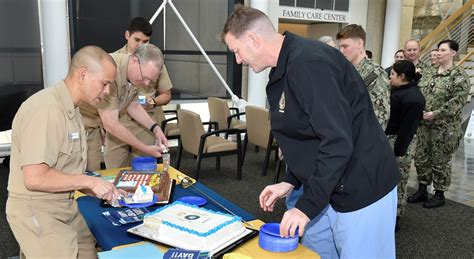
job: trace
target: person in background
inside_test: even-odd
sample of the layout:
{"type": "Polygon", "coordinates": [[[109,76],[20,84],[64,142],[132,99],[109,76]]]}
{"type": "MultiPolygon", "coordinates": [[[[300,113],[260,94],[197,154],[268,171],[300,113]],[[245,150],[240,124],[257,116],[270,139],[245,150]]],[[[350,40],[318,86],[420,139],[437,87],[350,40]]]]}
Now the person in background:
{"type": "Polygon", "coordinates": [[[336,48],[336,44],[332,37],[330,36],[322,36],[317,40],[324,43],[335,48],[336,48]]]}
{"type": "Polygon", "coordinates": [[[390,89],[386,77],[385,71],[377,64],[371,60],[366,58],[365,49],[365,44],[366,34],[364,30],[360,25],[350,24],[337,33],[336,38],[338,42],[339,49],[349,62],[351,62],[357,70],[363,79],[369,93],[370,99],[377,118],[382,129],[385,129],[389,118],[390,110],[390,89]]]}
{"type": "MultiPolygon", "coordinates": [[[[134,86],[138,88],[138,96],[143,96],[146,101],[142,105],[152,119],[160,124],[163,119],[161,106],[169,103],[171,99],[171,94],[172,84],[164,63],[158,80],[150,82],[150,85],[134,86]]],[[[131,158],[139,156],[145,156],[146,154],[124,142],[110,134],[106,134],[105,157],[106,164],[115,167],[122,167],[129,166],[131,158]]],[[[141,45],[149,42],[153,31],[150,23],[144,17],[133,17],[130,22],[128,28],[125,33],[125,38],[127,41],[126,45],[114,53],[131,54],[141,45]]],[[[123,125],[142,142],[149,145],[154,145],[155,141],[155,137],[153,133],[128,115],[128,113],[124,113],[119,119],[122,125],[123,125]]]]}
{"type": "Polygon", "coordinates": [[[390,118],[385,132],[394,150],[394,152],[401,175],[401,179],[397,189],[398,195],[397,218],[395,231],[398,231],[400,218],[404,213],[406,205],[407,193],[407,183],[416,145],[416,131],[422,118],[425,105],[425,99],[414,81],[416,72],[414,64],[407,60],[401,60],[394,63],[392,67],[390,78],[390,84],[392,88],[390,98],[391,106],[390,118]]]}
{"type": "MultiPolygon", "coordinates": [[[[400,49],[401,50],[397,50],[394,55],[394,63],[401,60],[405,60],[404,50],[400,49]]],[[[389,79],[390,77],[392,66],[388,67],[385,70],[388,76],[389,79]]]]}
{"type": "MultiPolygon", "coordinates": [[[[108,134],[114,135],[114,140],[124,142],[136,149],[153,157],[160,157],[162,151],[167,144],[167,140],[158,124],[152,119],[137,100],[138,90],[139,87],[146,86],[155,81],[159,78],[163,63],[163,57],[161,51],[154,45],[148,43],[140,46],[131,54],[112,53],[111,55],[117,64],[117,74],[115,79],[111,85],[110,94],[97,105],[81,104],[80,109],[86,129],[89,132],[88,137],[88,154],[95,153],[100,153],[102,142],[99,132],[102,125],[108,134]],[[122,124],[119,119],[127,114],[155,135],[156,143],[144,143],[135,137],[136,136],[122,124]]],[[[107,153],[113,145],[110,141],[113,137],[108,137],[105,144],[108,147],[104,155],[107,168],[118,168],[129,163],[128,150],[122,159],[111,160],[107,153]]],[[[90,170],[91,165],[99,165],[98,157],[89,157],[88,162],[88,169],[90,170]]]]}
{"type": "Polygon", "coordinates": [[[358,73],[338,50],[320,42],[300,37],[291,33],[279,34],[274,28],[269,18],[259,10],[239,5],[226,21],[221,37],[235,57],[237,63],[246,64],[257,73],[271,67],[268,84],[266,88],[270,110],[272,132],[283,152],[288,168],[282,183],[267,186],[259,195],[259,202],[264,211],[272,211],[277,200],[286,196],[294,189],[304,185],[304,191],[297,200],[294,207],[286,211],[280,223],[280,236],[296,236],[296,228],[305,245],[325,256],[363,258],[395,258],[395,245],[394,232],[396,213],[396,186],[399,180],[399,174],[393,152],[385,135],[378,123],[363,81],[358,73]]]}
{"type": "Polygon", "coordinates": [[[439,64],[438,63],[438,49],[432,49],[430,52],[430,63],[433,68],[437,68],[439,64]]]}
{"type": "Polygon", "coordinates": [[[95,105],[101,101],[108,92],[116,74],[116,65],[113,59],[103,50],[95,46],[86,46],[73,55],[66,79],[33,95],[22,104],[13,121],[10,172],[6,210],[7,219],[23,254],[28,258],[96,258],[95,240],[79,210],[74,195],[75,189],[93,195],[112,203],[118,197],[119,193],[113,184],[100,178],[85,175],[87,156],[86,134],[78,107],[81,102],[95,105]]]}
{"type": "Polygon", "coordinates": [[[421,50],[420,45],[418,41],[413,39],[409,39],[411,40],[406,41],[404,46],[404,50],[405,58],[410,61],[415,65],[416,71],[416,77],[415,81],[417,81],[418,82],[421,78],[425,71],[428,73],[430,68],[430,66],[422,61],[420,59],[421,54],[421,50]]]}
{"type": "Polygon", "coordinates": [[[458,43],[452,40],[443,40],[438,45],[438,58],[439,66],[434,73],[429,73],[423,76],[418,85],[426,99],[426,107],[423,115],[423,119],[417,133],[418,139],[414,161],[417,173],[417,178],[419,185],[418,189],[412,196],[408,197],[407,202],[412,203],[423,202],[423,208],[436,208],[445,205],[445,201],[444,192],[449,188],[451,181],[451,163],[452,155],[458,147],[463,132],[461,127],[462,121],[462,108],[464,107],[470,88],[470,80],[463,68],[455,65],[453,59],[457,52],[459,47],[458,43]],[[433,183],[435,194],[428,200],[427,186],[433,183]]]}

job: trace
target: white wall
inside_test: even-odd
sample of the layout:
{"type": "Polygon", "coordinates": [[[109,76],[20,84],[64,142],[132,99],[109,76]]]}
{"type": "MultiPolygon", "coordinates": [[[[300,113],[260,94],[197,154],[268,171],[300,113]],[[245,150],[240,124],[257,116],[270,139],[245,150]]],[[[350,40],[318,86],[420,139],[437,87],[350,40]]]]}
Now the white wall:
{"type": "Polygon", "coordinates": [[[368,1],[368,0],[351,0],[349,3],[349,19],[348,19],[350,24],[356,24],[361,25],[366,31],[367,25],[368,1]]]}

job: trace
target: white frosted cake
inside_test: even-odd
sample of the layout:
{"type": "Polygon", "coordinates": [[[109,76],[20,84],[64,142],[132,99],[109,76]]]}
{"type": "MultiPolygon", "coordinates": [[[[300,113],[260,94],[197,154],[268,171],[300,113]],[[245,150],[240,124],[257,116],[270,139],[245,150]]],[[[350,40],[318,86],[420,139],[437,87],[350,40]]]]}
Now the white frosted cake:
{"type": "Polygon", "coordinates": [[[154,194],[150,186],[146,185],[140,185],[136,190],[132,198],[132,199],[134,203],[143,203],[152,202],[153,200],[153,196],[154,194]]]}
{"type": "Polygon", "coordinates": [[[154,212],[145,215],[144,220],[144,226],[152,230],[158,236],[164,237],[168,240],[186,240],[190,247],[181,247],[181,248],[193,250],[209,251],[243,233],[245,229],[239,217],[209,210],[177,201],[154,212]]]}

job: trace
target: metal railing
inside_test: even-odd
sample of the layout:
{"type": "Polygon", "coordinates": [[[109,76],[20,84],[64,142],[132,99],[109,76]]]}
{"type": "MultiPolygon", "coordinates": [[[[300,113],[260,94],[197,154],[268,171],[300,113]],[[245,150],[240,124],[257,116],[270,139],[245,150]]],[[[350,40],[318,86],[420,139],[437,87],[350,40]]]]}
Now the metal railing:
{"type": "Polygon", "coordinates": [[[420,46],[422,50],[421,58],[424,62],[429,58],[429,54],[432,49],[436,48],[439,42],[445,39],[452,39],[459,43],[459,53],[467,53],[468,47],[474,40],[474,19],[472,5],[473,7],[474,0],[469,0],[464,5],[454,12],[446,19],[440,23],[437,27],[420,41],[420,46]]]}

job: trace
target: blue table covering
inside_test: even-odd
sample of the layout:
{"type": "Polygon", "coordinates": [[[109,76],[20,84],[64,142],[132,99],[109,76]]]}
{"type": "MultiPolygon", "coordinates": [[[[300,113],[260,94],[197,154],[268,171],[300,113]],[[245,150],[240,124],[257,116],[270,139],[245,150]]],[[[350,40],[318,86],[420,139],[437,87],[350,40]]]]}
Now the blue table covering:
{"type": "MultiPolygon", "coordinates": [[[[113,226],[101,213],[105,211],[122,210],[125,208],[100,207],[100,201],[98,198],[89,196],[84,196],[77,199],[78,206],[91,231],[95,237],[100,247],[104,250],[110,250],[114,247],[126,244],[134,243],[146,240],[145,238],[128,233],[126,230],[142,223],[127,224],[120,226],[113,226]]],[[[172,193],[171,202],[172,202],[184,196],[200,196],[208,200],[208,203],[203,208],[226,213],[229,213],[198,192],[193,189],[196,188],[205,193],[247,222],[255,219],[255,217],[241,208],[221,196],[201,183],[197,182],[191,187],[185,189],[180,185],[175,185],[172,193]]],[[[150,211],[153,211],[165,205],[157,205],[146,208],[150,211]]]]}

